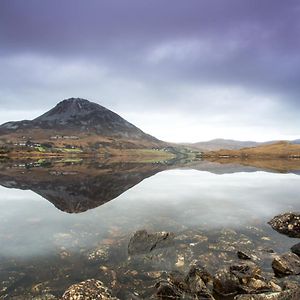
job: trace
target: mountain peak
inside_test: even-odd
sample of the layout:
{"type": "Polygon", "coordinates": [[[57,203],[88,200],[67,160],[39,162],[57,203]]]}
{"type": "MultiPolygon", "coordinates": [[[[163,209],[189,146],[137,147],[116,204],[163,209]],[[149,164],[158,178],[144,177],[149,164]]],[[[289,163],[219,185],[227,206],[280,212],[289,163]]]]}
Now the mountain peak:
{"type": "Polygon", "coordinates": [[[86,115],[92,112],[98,111],[103,112],[108,110],[100,105],[81,98],[70,98],[61,101],[53,108],[44,114],[35,119],[34,121],[49,121],[62,120],[66,120],[81,116],[86,115]]]}
{"type": "Polygon", "coordinates": [[[57,132],[69,131],[75,134],[81,132],[98,134],[104,136],[116,136],[129,139],[143,139],[157,142],[158,140],[151,136],[146,134],[138,128],[112,111],[96,103],[80,98],[68,98],[60,102],[54,107],[42,115],[31,121],[26,120],[18,122],[9,122],[0,126],[3,132],[10,132],[20,130],[25,130],[29,131],[33,129],[54,130],[57,132]]]}
{"type": "Polygon", "coordinates": [[[61,101],[56,105],[59,106],[69,106],[76,105],[80,107],[80,106],[85,105],[95,105],[96,103],[91,102],[88,100],[81,98],[77,98],[73,97],[71,98],[65,99],[61,101]]]}

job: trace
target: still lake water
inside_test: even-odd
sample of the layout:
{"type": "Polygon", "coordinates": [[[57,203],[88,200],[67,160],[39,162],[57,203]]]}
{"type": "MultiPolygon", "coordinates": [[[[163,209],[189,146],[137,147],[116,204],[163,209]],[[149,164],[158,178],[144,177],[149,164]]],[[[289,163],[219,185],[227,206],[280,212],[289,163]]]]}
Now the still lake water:
{"type": "MultiPolygon", "coordinates": [[[[100,279],[121,299],[131,299],[130,295],[138,295],[142,299],[148,299],[155,291],[154,284],[173,270],[188,271],[190,264],[195,260],[200,261],[212,272],[237,260],[236,251],[242,249],[259,252],[270,248],[277,253],[287,252],[297,241],[279,234],[271,229],[267,223],[275,215],[289,211],[300,211],[300,177],[296,174],[271,173],[259,170],[235,168],[221,174],[190,168],[165,170],[156,166],[145,171],[143,165],[139,173],[139,165],[128,169],[123,166],[105,172],[100,176],[88,168],[84,171],[85,177],[81,180],[82,172],[70,165],[64,174],[60,166],[59,173],[55,168],[23,169],[3,168],[0,177],[0,299],[32,299],[37,296],[48,294],[59,298],[70,285],[90,278],[100,279]],[[164,231],[175,233],[175,237],[168,245],[147,253],[128,253],[128,246],[130,239],[137,230],[145,230],[149,233],[164,231]],[[79,201],[87,195],[103,205],[80,208],[75,214],[68,212],[55,202],[55,196],[66,201],[79,201]],[[98,188],[94,191],[92,187],[101,181],[105,183],[106,194],[112,195],[114,199],[106,198],[104,202],[96,197],[103,197],[98,188]],[[117,175],[122,172],[122,181],[117,175]],[[87,182],[92,182],[87,190],[87,182]],[[118,189],[116,194],[110,189],[118,189]]],[[[271,257],[265,257],[258,262],[265,272],[271,274],[271,257]]]]}

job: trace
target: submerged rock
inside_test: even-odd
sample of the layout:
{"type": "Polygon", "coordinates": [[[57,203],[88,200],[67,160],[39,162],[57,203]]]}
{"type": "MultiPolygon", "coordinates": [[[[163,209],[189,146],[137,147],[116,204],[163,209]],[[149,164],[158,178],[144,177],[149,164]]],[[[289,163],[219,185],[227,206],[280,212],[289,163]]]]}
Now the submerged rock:
{"type": "Polygon", "coordinates": [[[173,284],[167,281],[161,281],[156,284],[156,286],[157,290],[156,295],[158,299],[180,299],[182,294],[182,291],[181,291],[173,284]]]}
{"type": "Polygon", "coordinates": [[[237,294],[240,289],[240,286],[239,279],[233,274],[229,271],[224,269],[223,270],[219,270],[213,279],[213,287],[215,292],[223,296],[228,296],[237,294]]]}
{"type": "Polygon", "coordinates": [[[168,276],[168,280],[160,281],[156,284],[157,292],[156,297],[160,299],[194,299],[202,300],[200,299],[214,300],[212,294],[207,285],[212,279],[211,275],[199,264],[195,264],[191,266],[191,267],[186,277],[182,272],[178,271],[172,271],[168,276]]]}
{"type": "Polygon", "coordinates": [[[175,237],[174,233],[166,232],[159,232],[151,234],[150,234],[145,230],[140,230],[135,233],[131,238],[128,247],[128,253],[131,255],[141,254],[148,253],[154,250],[154,249],[168,247],[172,246],[174,243],[174,237],[175,237]]]}
{"type": "Polygon", "coordinates": [[[104,285],[101,281],[93,279],[88,279],[88,280],[75,284],[69,287],[65,292],[62,297],[62,300],[94,300],[98,299],[105,300],[118,300],[118,298],[113,297],[110,292],[108,288],[104,286],[104,285]]]}
{"type": "Polygon", "coordinates": [[[300,256],[300,243],[297,244],[291,247],[291,251],[295,254],[299,256],[300,256]]]}
{"type": "Polygon", "coordinates": [[[296,275],[300,274],[300,259],[296,254],[292,253],[287,253],[280,256],[276,256],[273,261],[272,263],[272,267],[274,272],[277,276],[281,277],[289,275],[296,275]]]}
{"type": "Polygon", "coordinates": [[[293,237],[300,238],[300,215],[299,213],[295,213],[289,212],[290,213],[285,213],[274,217],[271,221],[267,223],[270,224],[272,228],[280,233],[284,234],[290,237],[293,237]]]}
{"type": "Polygon", "coordinates": [[[243,251],[237,251],[237,255],[239,259],[246,260],[251,260],[251,258],[250,254],[247,253],[243,251]]]}
{"type": "Polygon", "coordinates": [[[212,277],[203,266],[198,263],[193,265],[192,266],[189,271],[185,279],[185,281],[191,294],[197,296],[196,300],[197,299],[209,299],[213,300],[214,299],[211,293],[207,287],[208,282],[212,280],[212,277]]]}
{"type": "Polygon", "coordinates": [[[300,298],[300,288],[293,290],[287,290],[280,292],[269,293],[265,293],[253,295],[239,295],[234,298],[234,300],[299,300],[300,298]]]}

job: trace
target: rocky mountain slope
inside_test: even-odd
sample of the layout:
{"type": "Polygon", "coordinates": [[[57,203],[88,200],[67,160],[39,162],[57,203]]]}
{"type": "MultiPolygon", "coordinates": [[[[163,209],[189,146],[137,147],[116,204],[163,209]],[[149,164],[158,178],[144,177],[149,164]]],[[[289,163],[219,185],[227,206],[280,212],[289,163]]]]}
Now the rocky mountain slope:
{"type": "Polygon", "coordinates": [[[0,134],[7,134],[17,132],[25,132],[29,130],[39,129],[50,130],[54,130],[59,132],[70,131],[74,133],[96,133],[105,136],[111,136],[135,139],[142,139],[152,141],[158,141],[157,139],[147,134],[115,113],[100,105],[81,98],[71,98],[62,101],[49,111],[33,120],[28,120],[6,123],[0,126],[0,134]]]}

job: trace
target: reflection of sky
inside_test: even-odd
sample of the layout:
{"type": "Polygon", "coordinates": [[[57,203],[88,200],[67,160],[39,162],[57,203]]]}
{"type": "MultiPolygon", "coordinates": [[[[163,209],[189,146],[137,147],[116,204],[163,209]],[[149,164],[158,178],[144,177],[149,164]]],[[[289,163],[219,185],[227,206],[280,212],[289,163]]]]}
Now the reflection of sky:
{"type": "Polygon", "coordinates": [[[95,241],[108,236],[112,227],[119,228],[122,234],[131,233],[138,229],[151,227],[157,230],[177,230],[181,225],[202,227],[206,229],[225,226],[237,228],[241,225],[246,224],[265,223],[276,214],[291,210],[300,210],[299,194],[300,194],[299,176],[292,174],[277,174],[261,172],[251,173],[239,173],[220,175],[191,170],[173,170],[163,172],[145,180],[114,200],[102,206],[80,214],[72,215],[59,211],[50,203],[32,192],[0,187],[0,241],[1,245],[0,254],[22,255],[35,254],[47,251],[51,252],[55,248],[62,246],[69,248],[86,247],[92,246],[95,241]]]}

